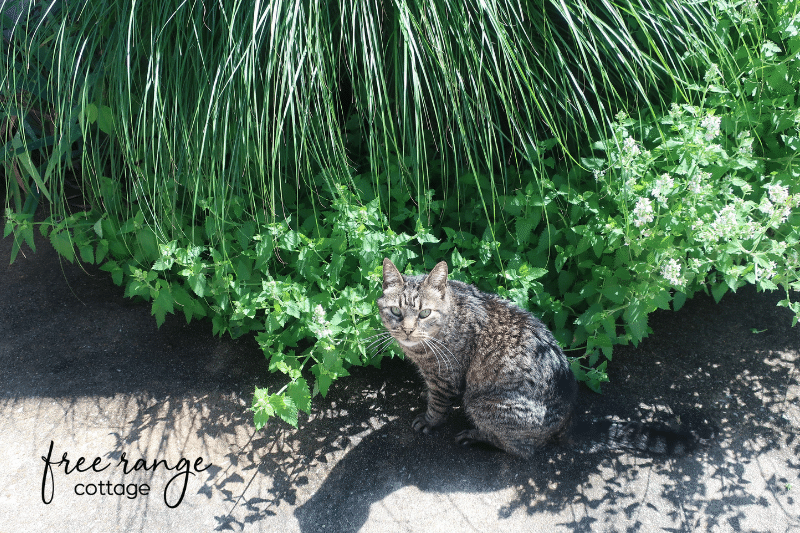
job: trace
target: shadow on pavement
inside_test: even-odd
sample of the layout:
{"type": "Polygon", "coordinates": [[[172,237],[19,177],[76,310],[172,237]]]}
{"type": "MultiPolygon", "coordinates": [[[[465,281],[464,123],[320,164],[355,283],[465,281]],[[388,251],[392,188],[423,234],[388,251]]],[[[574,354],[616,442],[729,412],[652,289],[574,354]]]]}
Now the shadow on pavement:
{"type": "MultiPolygon", "coordinates": [[[[151,459],[191,455],[217,458],[192,496],[202,502],[220,498],[225,505],[207,508],[214,515],[208,524],[217,530],[272,529],[263,522],[293,516],[302,531],[360,531],[373,515],[388,516],[421,530],[443,516],[480,531],[490,524],[546,514],[558,515],[557,526],[576,531],[606,529],[620,519],[620,530],[646,530],[642,517],[656,510],[673,529],[688,531],[719,526],[747,530],[743,507],[763,507],[774,519],[798,528],[798,488],[789,487],[800,477],[800,381],[798,377],[799,328],[792,329],[790,312],[774,306],[779,297],[745,289],[718,304],[700,294],[677,313],[659,311],[651,316],[652,335],[637,347],[619,347],[610,366],[611,383],[602,396],[582,389],[578,410],[590,416],[692,423],[705,419],[720,427],[714,446],[693,456],[659,459],[616,453],[584,453],[564,447],[549,449],[527,462],[490,449],[457,447],[452,439],[467,423],[457,412],[435,435],[416,435],[409,425],[422,406],[422,384],[408,363],[387,359],[381,369],[354,369],[352,376],[335,384],[327,398],[315,398],[311,417],[302,418],[298,431],[278,421],[255,433],[248,408],[254,385],[280,388],[280,376],[271,376],[254,338],[214,339],[209,323],[186,324],[181,316],[170,316],[159,330],[147,305],[124,299],[105,273],[60,262],[49,244],[40,241],[37,254],[21,257],[0,276],[0,364],[4,367],[0,381],[2,412],[11,414],[11,431],[29,418],[37,421],[34,449],[42,451],[51,433],[78,435],[92,430],[112,436],[116,445],[104,450],[106,459],[118,460],[121,454],[151,459]],[[753,481],[753,468],[762,479],[753,481]]],[[[144,528],[150,507],[161,503],[152,498],[117,502],[119,521],[131,529],[144,528]]],[[[0,263],[7,265],[11,239],[2,240],[0,263]]]]}

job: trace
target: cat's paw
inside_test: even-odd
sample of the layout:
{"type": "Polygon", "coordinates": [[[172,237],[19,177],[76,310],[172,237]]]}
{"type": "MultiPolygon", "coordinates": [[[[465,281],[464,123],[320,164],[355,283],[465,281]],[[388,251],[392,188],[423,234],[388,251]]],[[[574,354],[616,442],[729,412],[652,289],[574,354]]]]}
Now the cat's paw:
{"type": "Polygon", "coordinates": [[[455,438],[456,443],[462,446],[469,446],[478,443],[485,443],[486,441],[480,431],[476,429],[472,429],[468,430],[465,430],[458,433],[455,438]]]}
{"type": "Polygon", "coordinates": [[[422,413],[416,417],[412,423],[412,427],[415,431],[425,433],[423,434],[428,434],[436,427],[441,423],[439,422],[434,422],[430,421],[426,413],[422,413]]]}

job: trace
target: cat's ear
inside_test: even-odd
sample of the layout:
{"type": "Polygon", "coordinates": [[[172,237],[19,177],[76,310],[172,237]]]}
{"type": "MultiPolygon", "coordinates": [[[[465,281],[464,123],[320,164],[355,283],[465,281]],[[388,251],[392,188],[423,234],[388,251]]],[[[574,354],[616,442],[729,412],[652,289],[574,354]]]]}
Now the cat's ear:
{"type": "Polygon", "coordinates": [[[403,278],[396,266],[386,257],[383,262],[383,282],[382,287],[384,292],[393,287],[399,289],[403,287],[404,283],[403,278]]]}
{"type": "Polygon", "coordinates": [[[445,290],[447,283],[448,268],[446,261],[441,261],[435,266],[425,279],[423,283],[428,287],[436,291],[441,294],[442,298],[444,298],[445,290]]]}

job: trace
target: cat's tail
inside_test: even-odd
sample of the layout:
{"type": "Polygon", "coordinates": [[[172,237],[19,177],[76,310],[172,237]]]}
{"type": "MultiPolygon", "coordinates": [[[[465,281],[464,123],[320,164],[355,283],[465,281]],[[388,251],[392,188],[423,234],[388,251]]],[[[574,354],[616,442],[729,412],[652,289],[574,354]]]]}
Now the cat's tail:
{"type": "Polygon", "coordinates": [[[704,428],[702,437],[699,432],[681,428],[676,429],[661,423],[653,422],[621,422],[602,419],[589,421],[576,421],[570,431],[570,439],[579,447],[589,452],[618,449],[624,449],[656,455],[681,455],[690,453],[708,447],[717,432],[711,427],[704,428]]]}

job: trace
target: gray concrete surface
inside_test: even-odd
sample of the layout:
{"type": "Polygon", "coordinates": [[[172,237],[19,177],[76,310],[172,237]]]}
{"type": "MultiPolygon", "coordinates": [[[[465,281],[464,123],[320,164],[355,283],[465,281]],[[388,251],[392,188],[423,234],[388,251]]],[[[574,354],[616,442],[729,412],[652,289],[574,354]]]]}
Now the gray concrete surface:
{"type": "Polygon", "coordinates": [[[303,417],[297,431],[277,421],[256,433],[247,411],[254,385],[279,387],[252,337],[235,340],[212,338],[209,325],[173,316],[158,330],[147,306],[124,298],[104,272],[62,263],[45,241],[7,267],[11,241],[3,238],[0,249],[0,532],[187,532],[220,531],[276,532],[651,531],[800,532],[800,376],[800,328],[790,328],[790,313],[774,306],[779,296],[743,290],[718,304],[700,295],[678,313],[659,312],[651,316],[652,335],[638,347],[619,348],[610,369],[612,383],[601,396],[582,389],[579,409],[592,415],[674,421],[699,413],[719,426],[719,436],[708,450],[686,457],[660,459],[620,453],[590,454],[567,448],[551,449],[526,462],[486,448],[458,448],[451,439],[466,423],[459,415],[433,436],[414,435],[409,425],[420,407],[422,386],[405,361],[389,361],[380,369],[355,369],[353,376],[336,384],[327,398],[315,398],[311,417],[303,417]],[[132,497],[112,493],[133,487],[149,486],[149,493],[132,497]],[[52,441],[49,470],[44,463],[52,441]],[[79,494],[91,485],[96,495],[79,494]]]}

